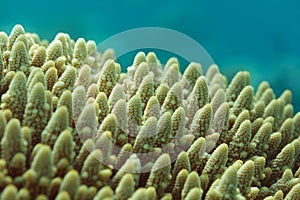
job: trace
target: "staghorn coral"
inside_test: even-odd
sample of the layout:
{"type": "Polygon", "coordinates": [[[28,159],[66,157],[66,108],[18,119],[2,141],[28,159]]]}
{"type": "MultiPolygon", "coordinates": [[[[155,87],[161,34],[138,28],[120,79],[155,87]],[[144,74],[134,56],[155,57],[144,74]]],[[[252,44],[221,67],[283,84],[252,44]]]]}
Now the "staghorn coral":
{"type": "Polygon", "coordinates": [[[113,50],[109,49],[102,53],[98,52],[94,41],[85,41],[82,37],[75,42],[66,33],[58,33],[53,41],[45,42],[35,34],[26,33],[22,25],[16,25],[9,35],[0,31],[0,89],[1,99],[0,122],[0,199],[69,199],[73,200],[112,199],[118,200],[127,199],[187,199],[225,200],[230,199],[299,199],[300,183],[300,113],[294,114],[291,91],[286,90],[277,98],[268,82],[262,82],[256,90],[250,84],[250,74],[246,72],[238,72],[229,84],[216,65],[212,65],[205,75],[200,64],[192,62],[181,75],[180,64],[176,58],[170,58],[163,69],[155,53],[138,53],[127,73],[121,72],[121,66],[115,59],[113,50]]]}

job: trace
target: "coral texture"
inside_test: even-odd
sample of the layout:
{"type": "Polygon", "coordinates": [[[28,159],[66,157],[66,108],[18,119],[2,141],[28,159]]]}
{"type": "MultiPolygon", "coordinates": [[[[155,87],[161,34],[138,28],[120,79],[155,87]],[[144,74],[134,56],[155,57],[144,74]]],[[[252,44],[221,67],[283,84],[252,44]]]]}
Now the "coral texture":
{"type": "Polygon", "coordinates": [[[204,75],[200,63],[190,63],[182,74],[180,70],[180,64],[176,58],[170,58],[163,68],[155,53],[138,53],[126,73],[122,72],[113,51],[98,52],[94,41],[87,41],[80,37],[76,42],[64,33],[58,33],[53,41],[40,40],[36,34],[26,33],[22,25],[16,25],[9,35],[0,31],[0,91],[1,99],[0,122],[0,199],[19,200],[39,199],[62,200],[144,199],[149,200],[162,199],[209,200],[300,199],[300,113],[293,115],[292,93],[288,89],[277,98],[268,82],[262,82],[256,91],[250,84],[250,74],[244,71],[238,72],[232,80],[227,83],[226,77],[222,75],[216,65],[212,65],[204,75]]]}

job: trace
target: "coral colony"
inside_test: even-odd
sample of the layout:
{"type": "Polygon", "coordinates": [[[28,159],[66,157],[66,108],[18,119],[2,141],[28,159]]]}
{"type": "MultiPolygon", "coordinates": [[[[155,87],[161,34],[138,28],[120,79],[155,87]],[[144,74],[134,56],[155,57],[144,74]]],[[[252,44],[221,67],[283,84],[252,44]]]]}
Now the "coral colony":
{"type": "Polygon", "coordinates": [[[121,71],[121,67],[114,58],[114,51],[97,52],[95,41],[86,41],[82,38],[75,41],[70,38],[68,34],[58,33],[53,41],[40,40],[37,34],[26,33],[21,25],[16,25],[8,36],[5,32],[0,32],[0,76],[1,84],[0,137],[1,141],[0,176],[0,194],[2,200],[47,200],[97,200],[110,199],[115,200],[130,199],[135,200],[176,199],[194,200],[198,199],[215,200],[253,199],[278,200],[282,199],[291,200],[300,199],[300,113],[293,115],[292,94],[288,89],[277,98],[267,82],[262,82],[256,90],[250,84],[250,75],[247,71],[238,72],[232,80],[228,81],[219,71],[218,66],[212,65],[204,74],[199,63],[190,63],[181,75],[179,68],[179,64],[176,58],[170,58],[163,68],[154,53],[137,53],[126,74],[121,71]]]}

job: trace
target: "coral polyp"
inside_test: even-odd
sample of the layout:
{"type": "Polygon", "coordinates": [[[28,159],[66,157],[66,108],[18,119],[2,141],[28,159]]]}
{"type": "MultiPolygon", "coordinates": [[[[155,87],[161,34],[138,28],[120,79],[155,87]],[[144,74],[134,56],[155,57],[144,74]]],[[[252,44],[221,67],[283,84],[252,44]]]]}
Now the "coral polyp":
{"type": "Polygon", "coordinates": [[[10,34],[0,32],[0,91],[1,99],[0,122],[1,155],[0,162],[0,191],[1,199],[97,200],[108,199],[122,200],[129,199],[135,200],[176,199],[194,200],[199,199],[214,200],[253,199],[300,199],[300,113],[294,114],[291,91],[286,90],[277,98],[268,82],[262,82],[256,90],[251,86],[249,73],[245,71],[238,72],[230,82],[214,63],[204,74],[201,63],[190,63],[181,74],[177,58],[170,58],[163,68],[155,52],[138,52],[127,72],[122,72],[125,66],[120,66],[111,48],[104,52],[98,52],[96,42],[80,38],[75,41],[66,33],[58,33],[53,41],[40,40],[37,34],[27,33],[21,25],[15,25],[10,34]]]}

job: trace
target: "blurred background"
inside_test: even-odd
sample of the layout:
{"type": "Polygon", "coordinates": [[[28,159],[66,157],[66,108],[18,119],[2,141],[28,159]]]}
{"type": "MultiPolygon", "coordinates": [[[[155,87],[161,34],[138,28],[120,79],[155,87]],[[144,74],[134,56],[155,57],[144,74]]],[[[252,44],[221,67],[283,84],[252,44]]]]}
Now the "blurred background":
{"type": "Polygon", "coordinates": [[[8,33],[16,23],[21,23],[27,32],[37,32],[42,39],[53,39],[58,32],[68,32],[73,39],[80,37],[94,40],[98,43],[113,35],[126,30],[139,27],[151,26],[167,28],[182,32],[196,40],[206,49],[220,69],[230,80],[237,71],[248,70],[251,74],[251,83],[255,88],[263,80],[268,81],[278,97],[284,89],[291,89],[293,93],[293,102],[295,111],[300,111],[300,88],[299,84],[300,68],[300,14],[299,10],[300,2],[295,0],[288,0],[242,1],[238,0],[226,1],[211,1],[207,0],[181,1],[162,0],[142,1],[133,0],[121,1],[99,1],[94,0],[78,1],[63,1],[59,0],[45,1],[18,1],[0,0],[0,30],[8,33]]]}

